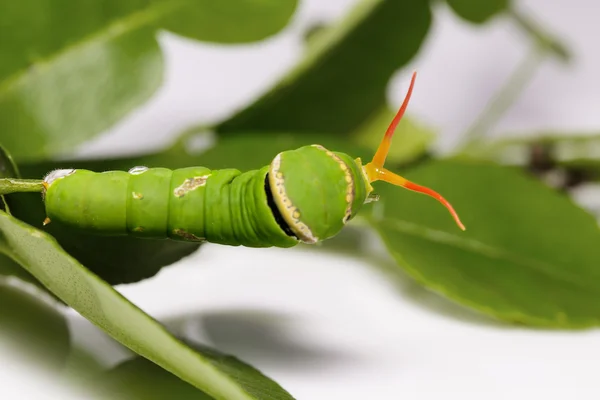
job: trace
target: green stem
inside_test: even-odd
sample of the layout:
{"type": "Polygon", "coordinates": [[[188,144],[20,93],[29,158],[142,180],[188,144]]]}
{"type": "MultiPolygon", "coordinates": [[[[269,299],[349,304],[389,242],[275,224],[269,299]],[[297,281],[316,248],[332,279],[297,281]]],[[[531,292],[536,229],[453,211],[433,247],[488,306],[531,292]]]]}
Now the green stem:
{"type": "Polygon", "coordinates": [[[549,52],[535,45],[534,47],[512,74],[496,95],[467,131],[459,146],[458,153],[467,153],[477,148],[483,138],[493,127],[500,119],[520,95],[543,61],[549,52]]]}
{"type": "Polygon", "coordinates": [[[22,192],[42,192],[44,188],[42,180],[22,179],[2,178],[4,179],[0,179],[0,195],[22,192]]]}
{"type": "Polygon", "coordinates": [[[550,53],[556,56],[563,61],[569,61],[570,57],[570,53],[565,45],[559,41],[556,37],[540,26],[540,24],[528,15],[514,8],[508,10],[508,14],[512,19],[516,26],[531,36],[539,47],[545,49],[550,53]]]}
{"type": "Polygon", "coordinates": [[[458,154],[467,155],[477,150],[484,137],[500,119],[519,96],[544,60],[550,55],[556,56],[563,61],[568,61],[570,56],[565,46],[527,14],[520,11],[515,8],[511,8],[507,12],[517,27],[529,34],[534,40],[533,48],[509,78],[507,82],[496,95],[466,133],[459,147],[458,154]]]}

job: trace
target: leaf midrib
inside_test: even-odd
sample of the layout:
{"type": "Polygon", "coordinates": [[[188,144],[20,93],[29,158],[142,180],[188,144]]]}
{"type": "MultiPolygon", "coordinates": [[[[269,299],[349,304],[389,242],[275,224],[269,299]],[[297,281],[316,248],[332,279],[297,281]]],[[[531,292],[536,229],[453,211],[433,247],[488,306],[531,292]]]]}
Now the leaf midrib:
{"type": "Polygon", "coordinates": [[[68,45],[65,46],[46,57],[40,59],[8,76],[5,80],[0,82],[0,98],[4,95],[9,92],[11,88],[26,81],[32,70],[38,72],[53,65],[57,60],[77,51],[91,43],[104,43],[133,31],[142,27],[147,26],[169,14],[176,11],[186,4],[188,0],[182,0],[178,1],[160,2],[153,3],[145,8],[118,18],[103,26],[103,28],[84,36],[68,45]]]}
{"type": "MultiPolygon", "coordinates": [[[[461,237],[447,232],[428,227],[408,221],[399,219],[392,220],[387,218],[380,220],[370,219],[371,224],[376,227],[381,226],[405,234],[429,240],[436,243],[452,246],[467,251],[479,254],[486,257],[507,261],[524,267],[532,269],[545,275],[554,280],[564,281],[582,288],[589,288],[590,280],[582,281],[570,275],[558,274],[553,272],[557,270],[553,264],[516,254],[501,248],[492,246],[470,238],[461,237]]],[[[594,288],[596,293],[598,288],[594,288]]]]}

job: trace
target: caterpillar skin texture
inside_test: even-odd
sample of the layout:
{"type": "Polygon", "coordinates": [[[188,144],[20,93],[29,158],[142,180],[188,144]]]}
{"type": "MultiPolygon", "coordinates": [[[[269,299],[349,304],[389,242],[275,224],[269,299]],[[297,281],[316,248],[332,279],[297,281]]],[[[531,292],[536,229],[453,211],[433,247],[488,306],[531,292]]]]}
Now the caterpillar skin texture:
{"type": "Polygon", "coordinates": [[[241,245],[249,247],[292,247],[300,242],[315,243],[335,236],[351,218],[358,213],[372,189],[360,160],[341,153],[331,152],[318,144],[279,153],[267,167],[242,173],[235,169],[211,170],[202,166],[178,169],[134,167],[129,172],[113,171],[98,173],[86,170],[56,170],[45,176],[44,200],[47,215],[50,220],[95,233],[111,235],[130,235],[146,238],[165,238],[188,241],[205,241],[228,245],[241,245]]]}

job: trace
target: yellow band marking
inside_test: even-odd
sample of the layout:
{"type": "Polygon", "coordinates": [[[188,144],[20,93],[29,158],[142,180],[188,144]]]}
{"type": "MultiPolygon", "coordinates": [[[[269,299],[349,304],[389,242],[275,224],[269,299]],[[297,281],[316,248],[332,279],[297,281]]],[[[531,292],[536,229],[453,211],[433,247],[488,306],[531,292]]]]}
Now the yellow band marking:
{"type": "Polygon", "coordinates": [[[353,179],[351,171],[347,164],[339,157],[334,153],[328,150],[322,146],[316,144],[311,146],[314,147],[325,152],[327,156],[331,157],[340,167],[344,173],[345,177],[345,180],[347,183],[345,200],[347,204],[343,221],[345,225],[351,216],[352,212],[352,206],[355,196],[355,192],[353,179]]]}

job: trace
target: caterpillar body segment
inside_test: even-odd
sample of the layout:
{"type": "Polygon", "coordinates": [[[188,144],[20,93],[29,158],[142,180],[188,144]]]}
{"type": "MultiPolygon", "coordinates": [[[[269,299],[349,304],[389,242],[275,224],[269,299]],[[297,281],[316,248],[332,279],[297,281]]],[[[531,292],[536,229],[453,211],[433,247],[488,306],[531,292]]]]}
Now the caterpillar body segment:
{"type": "Polygon", "coordinates": [[[44,195],[47,216],[50,221],[58,222],[94,233],[109,235],[130,235],[147,238],[165,238],[188,241],[209,241],[214,243],[255,247],[275,246],[280,247],[290,247],[297,244],[297,240],[283,232],[269,206],[264,184],[268,168],[242,173],[234,169],[212,170],[201,167],[173,170],[158,168],[149,168],[140,173],[113,171],[98,173],[85,170],[67,170],[67,175],[53,179],[46,178],[47,188],[44,195]],[[244,211],[238,210],[240,197],[244,197],[244,211]]]}
{"type": "Polygon", "coordinates": [[[365,202],[368,194],[373,190],[364,173],[359,159],[355,160],[345,154],[332,152],[319,145],[311,145],[296,150],[283,152],[276,156],[270,166],[269,180],[275,202],[286,223],[295,235],[303,242],[311,244],[335,236],[358,211],[365,202]]]}
{"type": "Polygon", "coordinates": [[[91,232],[110,235],[131,235],[147,238],[165,238],[188,241],[206,241],[221,244],[254,247],[291,247],[301,242],[313,244],[335,236],[347,222],[357,215],[364,204],[378,199],[370,183],[383,181],[434,197],[448,209],[460,228],[465,229],[453,208],[442,196],[432,190],[413,183],[383,167],[395,129],[407,106],[415,79],[414,73],[408,94],[386,132],[372,161],[365,165],[347,154],[331,151],[317,144],[278,153],[270,164],[260,169],[244,172],[234,169],[212,170],[205,167],[193,167],[178,169],[135,167],[128,171],[112,171],[99,173],[86,170],[59,170],[51,172],[45,177],[43,194],[47,216],[46,222],[55,221],[91,232]]]}
{"type": "Polygon", "coordinates": [[[206,241],[222,244],[252,247],[291,247],[299,242],[314,243],[336,235],[365,201],[370,185],[358,164],[348,156],[331,152],[318,144],[278,154],[269,166],[243,173],[235,169],[212,170],[202,167],[175,169],[134,167],[129,172],[113,171],[98,173],[86,170],[57,170],[45,177],[46,187],[44,195],[47,215],[50,221],[56,221],[92,232],[110,235],[129,235],[148,238],[165,238],[190,241],[206,241]]]}

